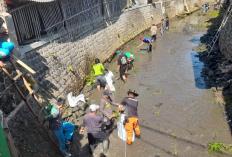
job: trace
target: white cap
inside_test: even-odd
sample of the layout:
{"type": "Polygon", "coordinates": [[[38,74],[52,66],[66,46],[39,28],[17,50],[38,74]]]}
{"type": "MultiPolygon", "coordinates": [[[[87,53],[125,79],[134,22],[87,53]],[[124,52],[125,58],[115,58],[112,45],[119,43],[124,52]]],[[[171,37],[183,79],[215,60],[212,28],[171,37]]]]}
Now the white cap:
{"type": "Polygon", "coordinates": [[[93,104],[91,104],[89,108],[90,111],[92,112],[96,111],[99,107],[99,105],[93,104]]]}

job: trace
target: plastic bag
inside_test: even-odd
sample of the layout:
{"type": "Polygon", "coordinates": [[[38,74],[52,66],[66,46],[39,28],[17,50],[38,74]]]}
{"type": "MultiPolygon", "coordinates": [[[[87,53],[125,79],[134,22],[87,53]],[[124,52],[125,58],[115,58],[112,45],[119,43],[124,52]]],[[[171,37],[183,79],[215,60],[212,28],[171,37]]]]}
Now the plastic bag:
{"type": "MultiPolygon", "coordinates": [[[[109,85],[111,91],[115,91],[115,88],[113,84],[113,80],[112,79],[114,78],[114,74],[110,71],[108,71],[105,75],[106,80],[108,85],[109,85]]],[[[107,89],[106,87],[105,89],[107,89]]]]}
{"type": "Polygon", "coordinates": [[[69,93],[67,97],[68,97],[68,100],[70,107],[74,107],[77,106],[77,102],[80,101],[84,102],[85,103],[86,103],[85,99],[85,95],[83,94],[81,94],[75,97],[72,95],[72,91],[71,93],[69,93]]]}
{"type": "MultiPolygon", "coordinates": [[[[126,141],[127,137],[126,136],[126,132],[125,128],[123,124],[123,122],[125,118],[125,114],[121,114],[121,116],[117,124],[118,133],[118,137],[125,141],[126,141]]],[[[133,130],[132,141],[134,141],[135,137],[135,133],[133,130]]]]}

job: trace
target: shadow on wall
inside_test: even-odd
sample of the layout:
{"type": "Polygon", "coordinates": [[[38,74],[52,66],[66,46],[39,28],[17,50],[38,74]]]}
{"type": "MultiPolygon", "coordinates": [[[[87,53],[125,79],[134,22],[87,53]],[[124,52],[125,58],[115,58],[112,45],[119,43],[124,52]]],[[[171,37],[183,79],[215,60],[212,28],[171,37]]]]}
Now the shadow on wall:
{"type": "MultiPolygon", "coordinates": [[[[215,36],[217,31],[220,26],[226,11],[224,10],[213,11],[205,15],[211,18],[208,21],[202,24],[206,25],[208,29],[206,34],[201,37],[201,42],[198,47],[198,56],[191,53],[193,65],[194,70],[195,80],[196,87],[202,89],[210,89],[215,97],[215,102],[211,103],[218,105],[219,109],[223,111],[223,118],[227,121],[231,133],[232,125],[232,87],[232,72],[231,67],[232,63],[231,58],[225,57],[220,50],[219,43],[218,39],[210,55],[208,56],[205,45],[209,44],[215,36]],[[194,65],[196,65],[195,60],[196,57],[199,57],[201,62],[197,62],[201,66],[195,67],[194,65]],[[202,72],[198,69],[203,66],[202,72]]],[[[224,32],[228,33],[227,27],[224,27],[224,30],[220,32],[226,31],[224,32]]],[[[229,42],[227,41],[219,41],[222,42],[229,42]]],[[[222,35],[221,38],[225,38],[222,35]]]]}

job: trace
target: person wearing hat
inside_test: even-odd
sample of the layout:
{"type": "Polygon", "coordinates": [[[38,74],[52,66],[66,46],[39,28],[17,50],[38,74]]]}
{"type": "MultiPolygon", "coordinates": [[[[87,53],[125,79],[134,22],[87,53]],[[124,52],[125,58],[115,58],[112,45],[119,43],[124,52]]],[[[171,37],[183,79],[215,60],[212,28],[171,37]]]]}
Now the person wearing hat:
{"type": "Polygon", "coordinates": [[[101,130],[101,126],[103,122],[106,122],[112,119],[114,117],[112,116],[108,118],[103,118],[102,116],[98,115],[96,115],[97,111],[99,107],[99,105],[93,104],[91,104],[89,108],[90,112],[90,113],[85,115],[83,119],[83,122],[81,126],[80,134],[83,134],[84,132],[85,127],[87,128],[87,132],[89,144],[89,153],[92,154],[94,150],[96,141],[96,139],[102,140],[103,142],[103,154],[106,156],[108,152],[108,148],[109,140],[107,135],[101,130]]]}
{"type": "Polygon", "coordinates": [[[153,40],[149,38],[145,37],[140,37],[140,40],[142,40],[142,42],[137,48],[141,47],[144,43],[147,43],[148,45],[147,49],[149,53],[152,49],[153,41],[153,40]]]}
{"type": "Polygon", "coordinates": [[[119,109],[120,113],[122,111],[123,107],[125,107],[126,113],[127,118],[124,119],[126,119],[125,124],[126,133],[127,137],[127,144],[129,145],[133,144],[132,143],[133,130],[135,130],[135,135],[137,138],[141,138],[140,127],[139,129],[138,120],[138,114],[137,110],[138,106],[138,101],[134,98],[138,96],[138,93],[134,90],[129,89],[128,94],[129,97],[124,98],[119,109]]]}
{"type": "Polygon", "coordinates": [[[64,107],[65,105],[65,99],[61,98],[58,98],[57,104],[46,107],[46,110],[51,112],[51,114],[45,117],[41,125],[42,125],[47,121],[49,121],[49,127],[51,130],[53,134],[54,138],[59,144],[60,149],[62,150],[65,156],[65,157],[69,157],[72,155],[68,153],[67,153],[65,149],[65,145],[67,144],[67,145],[69,144],[73,134],[75,126],[72,124],[67,122],[61,121],[60,114],[60,109],[64,107]],[[65,130],[65,134],[63,133],[65,130]]]}
{"type": "Polygon", "coordinates": [[[117,53],[118,57],[119,55],[118,62],[117,72],[120,71],[120,77],[125,83],[125,81],[127,77],[128,64],[127,63],[127,56],[124,54],[120,52],[122,51],[118,50],[117,53]]]}
{"type": "Polygon", "coordinates": [[[163,18],[161,21],[161,35],[163,36],[164,35],[164,31],[166,28],[165,23],[163,18]]]}
{"type": "Polygon", "coordinates": [[[155,23],[153,23],[153,27],[152,25],[150,32],[151,30],[151,36],[153,41],[155,42],[156,41],[157,29],[157,25],[156,27],[155,23]]]}
{"type": "Polygon", "coordinates": [[[100,90],[100,84],[105,85],[107,89],[111,92],[109,85],[108,85],[104,75],[103,73],[105,70],[104,66],[102,64],[98,58],[96,58],[95,61],[95,65],[93,66],[93,70],[95,74],[95,84],[97,85],[97,89],[100,90]]]}
{"type": "MultiPolygon", "coordinates": [[[[107,118],[111,117],[114,118],[115,116],[115,114],[114,116],[111,108],[111,105],[118,107],[121,105],[117,103],[116,103],[111,100],[110,96],[112,96],[112,93],[108,92],[110,91],[106,89],[103,93],[104,94],[102,98],[101,99],[100,110],[102,113],[104,118],[105,117],[109,117],[107,118]]],[[[106,127],[106,131],[105,131],[108,136],[113,129],[114,122],[111,118],[111,120],[105,123],[104,123],[106,127]]]]}
{"type": "Polygon", "coordinates": [[[128,52],[125,53],[125,54],[127,57],[127,62],[130,66],[131,64],[131,70],[133,70],[133,69],[134,55],[128,52]]]}

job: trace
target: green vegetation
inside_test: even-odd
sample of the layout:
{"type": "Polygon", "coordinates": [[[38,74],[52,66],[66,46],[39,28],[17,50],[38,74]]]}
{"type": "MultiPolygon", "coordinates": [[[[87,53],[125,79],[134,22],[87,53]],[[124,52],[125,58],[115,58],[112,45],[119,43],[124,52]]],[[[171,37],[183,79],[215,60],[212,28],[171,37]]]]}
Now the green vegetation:
{"type": "Polygon", "coordinates": [[[120,37],[120,33],[117,33],[118,37],[120,37]]]}
{"type": "Polygon", "coordinates": [[[158,89],[157,91],[158,93],[162,93],[163,92],[162,89],[158,89]]]}
{"type": "Polygon", "coordinates": [[[120,113],[116,112],[113,112],[114,116],[115,114],[115,118],[116,118],[120,117],[120,113]]]}
{"type": "Polygon", "coordinates": [[[170,27],[170,29],[176,29],[176,27],[170,27]]]}
{"type": "Polygon", "coordinates": [[[160,110],[159,110],[154,113],[156,114],[160,114],[160,110]]]}
{"type": "Polygon", "coordinates": [[[135,52],[136,51],[130,50],[129,53],[134,54],[135,52]]]}
{"type": "Polygon", "coordinates": [[[172,138],[177,138],[177,136],[178,135],[174,134],[173,133],[172,138]]]}
{"type": "Polygon", "coordinates": [[[140,70],[140,69],[134,66],[134,70],[139,72],[140,70]]]}
{"type": "Polygon", "coordinates": [[[54,52],[51,52],[51,56],[54,57],[55,56],[54,52]]]}
{"type": "Polygon", "coordinates": [[[133,43],[133,45],[138,46],[141,44],[135,43],[133,43]]]}
{"type": "Polygon", "coordinates": [[[68,69],[72,72],[74,72],[74,71],[71,65],[68,69]]]}
{"type": "Polygon", "coordinates": [[[219,142],[211,142],[213,143],[209,143],[208,146],[208,153],[211,154],[213,152],[224,153],[226,151],[230,151],[228,152],[232,153],[232,146],[231,145],[229,146],[223,143],[219,142]]]}
{"type": "Polygon", "coordinates": [[[132,23],[132,27],[134,27],[134,23],[132,23]]]}
{"type": "Polygon", "coordinates": [[[170,146],[174,149],[171,151],[172,155],[178,155],[178,153],[176,149],[177,146],[173,144],[173,145],[170,146]]]}
{"type": "Polygon", "coordinates": [[[215,10],[217,11],[210,12],[205,16],[209,18],[214,18],[219,16],[220,12],[220,10],[215,10]]]}
{"type": "Polygon", "coordinates": [[[199,7],[197,3],[196,4],[195,2],[194,7],[199,7]]]}
{"type": "Polygon", "coordinates": [[[42,95],[38,93],[39,94],[37,94],[39,98],[40,98],[44,97],[42,95]]]}
{"type": "Polygon", "coordinates": [[[201,22],[203,23],[198,23],[197,26],[200,27],[207,27],[212,25],[212,22],[201,22]]]}

